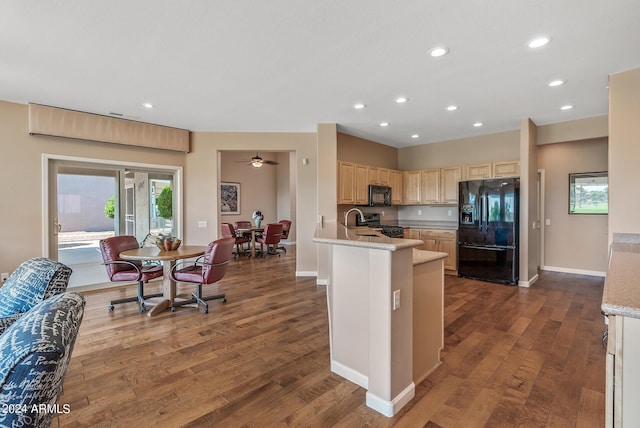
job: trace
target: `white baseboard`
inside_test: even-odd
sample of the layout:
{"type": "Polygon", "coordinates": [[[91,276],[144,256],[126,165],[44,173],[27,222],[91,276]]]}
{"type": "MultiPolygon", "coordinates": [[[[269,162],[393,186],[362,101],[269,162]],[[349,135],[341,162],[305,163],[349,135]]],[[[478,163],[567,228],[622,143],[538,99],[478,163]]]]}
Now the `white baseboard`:
{"type": "Polygon", "coordinates": [[[296,271],[295,274],[296,277],[316,277],[318,276],[318,272],[316,271],[296,271]]]}
{"type": "Polygon", "coordinates": [[[518,286],[526,288],[528,288],[536,282],[539,278],[538,274],[535,274],[530,280],[526,281],[519,280],[518,282],[518,286]]]}
{"type": "Polygon", "coordinates": [[[558,272],[563,273],[567,273],[583,275],[591,276],[604,277],[606,276],[606,272],[578,269],[568,268],[549,266],[542,266],[540,270],[558,272]]]}
{"type": "Polygon", "coordinates": [[[368,376],[367,376],[336,361],[331,360],[331,371],[365,389],[368,389],[368,376]]]}
{"type": "Polygon", "coordinates": [[[329,280],[327,279],[317,279],[316,284],[317,285],[319,285],[328,286],[329,282],[329,280]]]}
{"type": "Polygon", "coordinates": [[[366,394],[366,402],[367,406],[388,417],[392,417],[415,396],[415,385],[412,381],[410,385],[390,401],[382,399],[368,391],[366,394]]]}

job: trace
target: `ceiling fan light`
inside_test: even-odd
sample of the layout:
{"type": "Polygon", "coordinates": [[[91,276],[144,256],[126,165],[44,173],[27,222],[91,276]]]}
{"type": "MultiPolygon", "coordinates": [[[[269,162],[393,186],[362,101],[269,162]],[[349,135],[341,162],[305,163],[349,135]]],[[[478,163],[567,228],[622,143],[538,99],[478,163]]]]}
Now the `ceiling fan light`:
{"type": "Polygon", "coordinates": [[[262,166],[262,162],[261,162],[257,160],[253,160],[251,163],[254,167],[258,168],[262,166]]]}

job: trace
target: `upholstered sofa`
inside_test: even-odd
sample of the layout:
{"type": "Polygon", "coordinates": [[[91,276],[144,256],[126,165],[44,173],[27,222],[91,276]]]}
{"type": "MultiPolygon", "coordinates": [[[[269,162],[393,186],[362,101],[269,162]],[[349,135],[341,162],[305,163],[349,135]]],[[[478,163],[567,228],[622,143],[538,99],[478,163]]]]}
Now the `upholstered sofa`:
{"type": "Polygon", "coordinates": [[[74,292],[65,292],[41,301],[11,324],[0,336],[0,427],[49,427],[55,414],[72,411],[69,403],[58,403],[69,362],[84,312],[85,300],[81,294],[74,292]]]}
{"type": "Polygon", "coordinates": [[[0,334],[25,313],[40,302],[52,296],[66,291],[69,279],[72,272],[71,268],[59,262],[47,258],[37,257],[24,262],[9,276],[0,290],[0,334]]]}

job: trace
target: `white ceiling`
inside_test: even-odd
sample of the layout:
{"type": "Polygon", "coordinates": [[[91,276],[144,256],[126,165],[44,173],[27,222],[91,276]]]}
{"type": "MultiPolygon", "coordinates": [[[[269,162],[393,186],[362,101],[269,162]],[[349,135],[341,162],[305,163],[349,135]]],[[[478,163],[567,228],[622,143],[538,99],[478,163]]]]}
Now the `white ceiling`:
{"type": "Polygon", "coordinates": [[[71,1],[1,0],[0,5],[0,100],[22,103],[32,102],[106,115],[115,112],[132,119],[196,131],[279,132],[315,132],[318,123],[337,123],[342,132],[399,147],[518,129],[521,119],[529,117],[539,125],[607,114],[607,75],[640,67],[640,0],[315,0],[233,0],[215,1],[119,0],[71,1]],[[528,49],[527,42],[538,35],[551,35],[552,43],[537,50],[528,49]],[[448,56],[430,58],[428,51],[439,44],[450,48],[448,56]],[[566,85],[554,88],[545,86],[552,79],[566,79],[566,85]],[[394,99],[402,94],[410,100],[399,106],[394,99]],[[368,108],[357,111],[351,106],[362,101],[368,108]],[[460,107],[455,113],[444,110],[451,103],[460,107]],[[576,106],[567,112],[559,109],[566,103],[576,106]],[[155,109],[145,109],[141,103],[153,102],[155,109]],[[476,120],[485,123],[480,129],[472,126],[476,120]],[[379,122],[388,120],[390,127],[380,128],[379,122]]]}

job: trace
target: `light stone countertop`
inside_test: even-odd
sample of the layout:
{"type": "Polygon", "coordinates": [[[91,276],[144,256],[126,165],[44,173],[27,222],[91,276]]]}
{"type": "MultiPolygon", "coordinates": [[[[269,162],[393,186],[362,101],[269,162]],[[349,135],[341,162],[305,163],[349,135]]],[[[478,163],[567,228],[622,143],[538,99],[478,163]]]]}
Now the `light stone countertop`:
{"type": "Polygon", "coordinates": [[[340,223],[334,222],[327,222],[322,225],[318,225],[312,241],[318,243],[330,244],[366,248],[379,249],[393,251],[406,248],[410,248],[423,245],[423,240],[396,238],[390,238],[378,232],[367,227],[347,227],[340,223]]]}
{"type": "Polygon", "coordinates": [[[414,266],[446,258],[448,254],[443,252],[439,252],[420,250],[413,248],[413,264],[414,266]]]}
{"type": "Polygon", "coordinates": [[[609,264],[605,280],[601,308],[606,315],[616,315],[640,318],[640,235],[632,234],[614,234],[613,241],[610,249],[609,264]]]}

